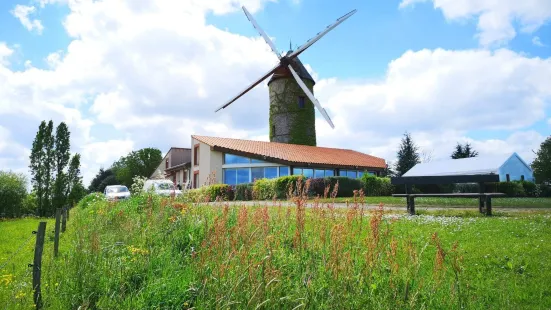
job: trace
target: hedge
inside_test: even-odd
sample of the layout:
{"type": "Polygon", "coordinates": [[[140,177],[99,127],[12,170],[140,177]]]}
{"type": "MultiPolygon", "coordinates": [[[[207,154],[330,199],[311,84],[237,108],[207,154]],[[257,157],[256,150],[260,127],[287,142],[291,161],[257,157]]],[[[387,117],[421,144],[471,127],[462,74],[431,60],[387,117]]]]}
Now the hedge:
{"type": "Polygon", "coordinates": [[[240,184],[235,186],[234,189],[234,200],[241,201],[246,201],[253,200],[253,183],[243,183],[245,184],[240,184]]]}

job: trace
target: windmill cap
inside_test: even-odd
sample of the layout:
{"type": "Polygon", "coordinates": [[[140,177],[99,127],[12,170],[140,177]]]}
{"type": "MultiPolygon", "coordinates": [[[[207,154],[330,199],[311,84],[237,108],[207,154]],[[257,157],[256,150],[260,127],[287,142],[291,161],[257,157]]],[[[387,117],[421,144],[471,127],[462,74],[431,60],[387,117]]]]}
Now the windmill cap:
{"type": "MultiPolygon", "coordinates": [[[[290,60],[291,64],[299,76],[303,80],[310,80],[315,85],[315,81],[304,66],[297,56],[295,59],[290,60]]],[[[270,79],[268,85],[275,80],[282,78],[293,78],[291,72],[285,67],[279,67],[274,73],[270,79]]],[[[290,50],[287,53],[287,55],[291,54],[294,51],[290,50]]]]}

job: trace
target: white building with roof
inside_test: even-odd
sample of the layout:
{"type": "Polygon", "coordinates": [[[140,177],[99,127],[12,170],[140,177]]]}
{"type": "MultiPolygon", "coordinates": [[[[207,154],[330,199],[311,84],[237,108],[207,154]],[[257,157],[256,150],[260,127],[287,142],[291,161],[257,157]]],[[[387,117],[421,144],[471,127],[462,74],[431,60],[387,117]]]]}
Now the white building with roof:
{"type": "Polygon", "coordinates": [[[519,180],[534,181],[532,168],[516,153],[507,155],[483,156],[459,159],[450,159],[434,161],[418,164],[404,174],[403,177],[426,176],[440,176],[463,175],[498,174],[501,182],[519,180]]]}

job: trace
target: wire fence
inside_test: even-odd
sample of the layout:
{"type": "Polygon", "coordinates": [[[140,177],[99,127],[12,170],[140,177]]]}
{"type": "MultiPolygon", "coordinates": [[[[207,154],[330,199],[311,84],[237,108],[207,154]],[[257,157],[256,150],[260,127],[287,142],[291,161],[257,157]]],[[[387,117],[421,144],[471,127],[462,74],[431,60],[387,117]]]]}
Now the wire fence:
{"type": "Polygon", "coordinates": [[[48,234],[46,231],[46,221],[41,220],[36,231],[32,231],[32,234],[19,244],[6,260],[0,263],[0,309],[13,309],[26,304],[34,305],[36,309],[42,308],[41,276],[43,272],[42,252],[45,250],[53,252],[46,254],[47,258],[45,264],[46,269],[55,268],[53,261],[57,255],[57,249],[54,251],[54,244],[59,242],[61,235],[65,230],[65,224],[69,218],[68,209],[62,209],[61,213],[56,215],[55,230],[48,229],[48,234]]]}
{"type": "Polygon", "coordinates": [[[33,240],[33,238],[35,233],[33,230],[33,232],[26,240],[22,242],[18,248],[14,251],[2,265],[0,265],[0,271],[1,271],[24,249],[26,245],[28,245],[31,240],[33,240]]]}

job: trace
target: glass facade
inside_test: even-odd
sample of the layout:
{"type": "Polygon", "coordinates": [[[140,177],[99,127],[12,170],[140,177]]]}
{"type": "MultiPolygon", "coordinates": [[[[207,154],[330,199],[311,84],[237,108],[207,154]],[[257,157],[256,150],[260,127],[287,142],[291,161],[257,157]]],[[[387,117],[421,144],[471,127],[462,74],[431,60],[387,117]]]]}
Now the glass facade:
{"type": "Polygon", "coordinates": [[[227,184],[232,185],[236,185],[236,179],[237,181],[236,174],[236,169],[225,169],[224,174],[224,183],[227,184]]]}
{"type": "Polygon", "coordinates": [[[294,168],[293,169],[293,175],[302,175],[307,178],[320,178],[334,176],[334,170],[330,169],[316,169],[310,168],[296,167],[294,168]]]}
{"type": "Polygon", "coordinates": [[[268,162],[262,160],[251,158],[241,156],[227,153],[225,153],[224,156],[224,164],[239,164],[260,163],[266,163],[268,162]]]}
{"type": "Polygon", "coordinates": [[[237,155],[225,153],[223,156],[224,164],[230,166],[227,168],[223,168],[223,183],[230,185],[234,185],[253,182],[257,179],[267,178],[270,179],[289,175],[289,166],[276,166],[254,167],[254,164],[262,163],[263,164],[269,164],[269,162],[245,157],[237,155]],[[246,165],[251,163],[251,167],[239,167],[231,168],[232,165],[246,165]]]}
{"type": "Polygon", "coordinates": [[[265,167],[264,170],[264,177],[269,179],[273,178],[277,178],[278,174],[278,167],[265,167]]]}

